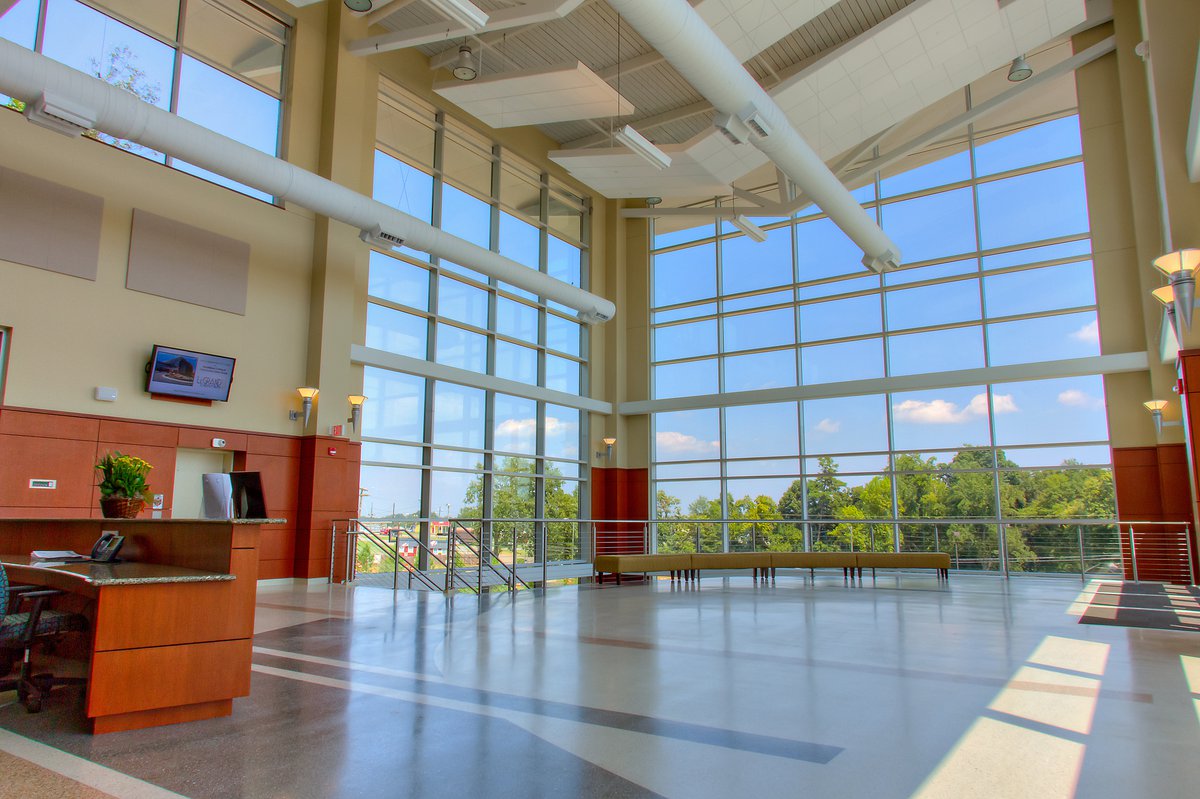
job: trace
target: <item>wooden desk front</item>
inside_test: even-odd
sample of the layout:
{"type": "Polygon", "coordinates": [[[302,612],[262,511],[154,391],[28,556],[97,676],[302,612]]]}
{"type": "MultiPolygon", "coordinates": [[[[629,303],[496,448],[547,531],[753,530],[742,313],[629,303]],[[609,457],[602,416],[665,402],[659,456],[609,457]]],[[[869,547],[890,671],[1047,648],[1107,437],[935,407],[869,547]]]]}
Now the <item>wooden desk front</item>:
{"type": "Polygon", "coordinates": [[[87,690],[87,715],[95,734],[229,715],[233,699],[248,695],[258,559],[258,523],[188,520],[0,520],[0,553],[20,553],[0,556],[14,581],[47,585],[93,599],[92,655],[87,690]],[[86,553],[102,531],[116,531],[126,537],[121,564],[76,564],[49,568],[29,564],[28,553],[35,549],[73,550],[86,553]]]}

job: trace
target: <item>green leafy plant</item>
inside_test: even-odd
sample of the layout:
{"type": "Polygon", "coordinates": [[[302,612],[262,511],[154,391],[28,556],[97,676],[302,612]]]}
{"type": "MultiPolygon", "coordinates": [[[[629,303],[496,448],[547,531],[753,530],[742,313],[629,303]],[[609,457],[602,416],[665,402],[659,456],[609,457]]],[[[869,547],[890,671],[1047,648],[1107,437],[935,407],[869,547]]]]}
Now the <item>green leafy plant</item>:
{"type": "Polygon", "coordinates": [[[95,466],[102,476],[99,485],[102,498],[114,497],[151,499],[150,490],[146,479],[149,472],[153,467],[145,460],[115,451],[106,454],[95,466]]]}

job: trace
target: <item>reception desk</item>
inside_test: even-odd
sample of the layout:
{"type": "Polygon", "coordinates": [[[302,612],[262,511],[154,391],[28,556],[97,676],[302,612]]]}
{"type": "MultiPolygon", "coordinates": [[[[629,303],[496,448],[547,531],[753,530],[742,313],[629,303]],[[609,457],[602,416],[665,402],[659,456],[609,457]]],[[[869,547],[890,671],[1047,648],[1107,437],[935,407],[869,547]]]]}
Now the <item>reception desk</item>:
{"type": "Polygon", "coordinates": [[[82,606],[92,620],[86,711],[93,734],[120,731],[229,715],[233,698],[248,695],[257,574],[259,525],[281,520],[33,519],[0,519],[0,556],[13,581],[56,587],[73,595],[63,600],[82,606]],[[107,530],[126,537],[119,564],[78,563],[50,566],[30,562],[32,550],[73,550],[87,555],[96,539],[107,530]]]}

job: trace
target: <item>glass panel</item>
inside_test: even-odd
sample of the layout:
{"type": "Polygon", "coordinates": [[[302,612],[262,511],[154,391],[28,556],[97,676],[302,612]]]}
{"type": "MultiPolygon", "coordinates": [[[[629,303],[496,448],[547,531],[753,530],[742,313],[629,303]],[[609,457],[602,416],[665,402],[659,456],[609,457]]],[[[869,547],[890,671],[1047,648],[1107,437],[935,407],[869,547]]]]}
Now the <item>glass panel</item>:
{"type": "MultiPolygon", "coordinates": [[[[48,0],[42,50],[43,54],[84,73],[104,80],[133,94],[142,100],[165,110],[169,108],[174,66],[174,49],[149,36],[79,3],[68,0],[48,0]]],[[[128,140],[118,140],[105,134],[96,134],[97,139],[152,160],[164,162],[162,154],[128,140]]]]}
{"type": "Polygon", "coordinates": [[[581,286],[581,250],[577,247],[550,235],[547,240],[547,272],[551,276],[575,286],[581,286]]]}
{"type": "Polygon", "coordinates": [[[796,295],[798,300],[803,301],[859,292],[879,290],[880,284],[880,279],[878,275],[871,274],[865,276],[806,285],[798,288],[796,295]]]}
{"type": "Polygon", "coordinates": [[[720,473],[720,465],[718,461],[708,461],[710,462],[668,464],[656,464],[655,473],[659,479],[669,479],[699,477],[718,477],[720,473]]]}
{"type": "Polygon", "coordinates": [[[993,269],[1037,263],[1037,262],[1061,259],[1090,254],[1092,250],[1090,239],[1085,239],[1063,243],[1023,249],[984,257],[982,261],[984,269],[993,269]]]}
{"type": "Polygon", "coordinates": [[[487,363],[487,340],[486,336],[449,325],[438,323],[437,329],[436,362],[446,365],[481,373],[486,373],[487,363]]]}
{"type": "Polygon", "coordinates": [[[502,255],[536,270],[540,268],[540,229],[501,210],[499,217],[499,251],[502,255]]]}
{"type": "Polygon", "coordinates": [[[581,370],[578,362],[547,354],[546,359],[546,375],[545,388],[576,394],[580,393],[581,370]]]}
{"type": "MultiPolygon", "coordinates": [[[[939,449],[966,446],[990,446],[987,390],[977,386],[971,387],[937,389],[893,394],[891,398],[895,446],[897,450],[939,449]]],[[[996,395],[995,400],[997,416],[1015,411],[1010,397],[996,395]]]]}
{"type": "Polygon", "coordinates": [[[29,49],[34,49],[39,7],[38,0],[18,0],[18,2],[4,13],[0,15],[0,37],[29,49]]]}
{"type": "Polygon", "coordinates": [[[980,319],[980,289],[978,279],[968,279],[889,292],[885,294],[888,329],[893,330],[950,324],[980,319]]]}
{"type": "Polygon", "coordinates": [[[362,433],[365,437],[382,438],[418,442],[423,441],[425,385],[424,378],[367,366],[364,369],[364,394],[372,399],[363,406],[362,433]]]}
{"type": "Polygon", "coordinates": [[[732,476],[786,476],[798,474],[799,463],[797,458],[787,458],[751,460],[741,461],[734,460],[727,463],[727,475],[732,476]]]}
{"type": "MultiPolygon", "coordinates": [[[[933,471],[935,467],[932,463],[928,471],[898,474],[895,481],[901,517],[940,518],[948,517],[977,518],[993,515],[995,506],[995,476],[991,471],[981,472],[959,470],[933,471]]],[[[939,531],[943,551],[957,543],[964,557],[978,547],[978,538],[967,529],[962,529],[958,526],[942,526],[939,531]]]]}
{"type": "Polygon", "coordinates": [[[882,339],[877,338],[817,346],[801,347],[801,370],[802,380],[804,385],[882,377],[884,372],[882,339]]]}
{"type": "Polygon", "coordinates": [[[882,210],[883,228],[899,247],[905,261],[910,263],[976,251],[974,212],[972,192],[970,187],[888,204],[882,210]]]}
{"type": "Polygon", "coordinates": [[[968,327],[892,336],[888,337],[889,369],[891,375],[919,374],[981,367],[985,366],[982,330],[980,326],[968,327]]]}
{"type": "Polygon", "coordinates": [[[507,163],[502,164],[500,175],[500,200],[507,208],[535,224],[541,219],[541,191],[540,176],[532,168],[514,164],[514,157],[507,153],[503,156],[507,163]]]}
{"type": "Polygon", "coordinates": [[[657,250],[666,247],[696,241],[715,236],[716,231],[714,219],[707,219],[694,217],[677,216],[653,219],[654,235],[653,248],[657,250]]]}
{"type": "Polygon", "coordinates": [[[488,291],[462,282],[444,275],[438,275],[438,315],[481,328],[488,328],[488,291]]]}
{"type": "Polygon", "coordinates": [[[546,313],[547,340],[546,344],[548,348],[556,350],[579,357],[581,353],[580,337],[581,327],[579,323],[558,316],[552,313],[546,313]]]}
{"type": "Polygon", "coordinates": [[[483,457],[481,453],[473,452],[466,452],[449,450],[433,449],[431,453],[431,462],[433,466],[444,468],[457,468],[473,470],[480,470],[483,465],[483,457]]]}
{"type": "Polygon", "coordinates": [[[727,352],[749,349],[757,349],[792,344],[796,343],[795,332],[795,312],[790,308],[727,316],[723,320],[723,349],[727,352]]]}
{"type": "Polygon", "coordinates": [[[711,243],[700,246],[656,255],[652,257],[654,285],[653,306],[658,307],[714,297],[716,293],[716,273],[715,246],[711,243]]]}
{"type": "Polygon", "coordinates": [[[799,282],[857,273],[864,269],[862,265],[862,251],[830,220],[822,218],[797,225],[797,273],[799,282]]]}
{"type": "Polygon", "coordinates": [[[502,451],[526,454],[534,454],[536,450],[537,408],[536,401],[497,393],[494,400],[494,416],[495,420],[493,448],[497,451],[502,451]]]}
{"type": "Polygon", "coordinates": [[[729,407],[725,409],[725,458],[763,457],[774,455],[798,455],[798,423],[796,402],[729,407]]]}
{"type": "Polygon", "coordinates": [[[717,369],[716,358],[699,361],[653,366],[655,399],[710,394],[718,392],[717,369]]]}
{"type": "Polygon", "coordinates": [[[359,477],[361,499],[359,512],[364,518],[393,520],[417,519],[420,515],[421,481],[422,471],[414,469],[404,469],[381,466],[362,466],[359,477]]]}
{"type": "Polygon", "coordinates": [[[720,304],[722,312],[728,313],[743,310],[749,310],[757,308],[785,304],[791,304],[795,296],[792,290],[785,290],[722,300],[720,304]]]}
{"type": "Polygon", "coordinates": [[[793,284],[791,226],[769,230],[766,242],[759,243],[743,235],[722,240],[721,291],[727,294],[793,284]]]}
{"type": "Polygon", "coordinates": [[[715,318],[698,322],[654,328],[654,360],[661,361],[715,354],[717,350],[717,326],[715,318]]]}
{"type": "Polygon", "coordinates": [[[796,355],[793,349],[735,356],[722,358],[725,379],[724,392],[746,391],[780,387],[789,387],[797,385],[796,372],[796,355]]]}
{"type": "Polygon", "coordinates": [[[813,400],[802,402],[804,425],[804,438],[806,454],[885,451],[888,447],[885,408],[885,399],[881,394],[813,400]]]}
{"type": "Polygon", "coordinates": [[[705,303],[666,311],[660,311],[652,313],[652,319],[655,324],[661,324],[717,314],[717,303],[705,303]]]}
{"type": "Polygon", "coordinates": [[[1111,462],[1112,452],[1108,446],[1058,446],[1029,448],[1025,447],[1008,447],[1004,451],[1007,461],[1020,467],[1041,467],[1079,464],[1108,466],[1111,462]]]}
{"type": "Polygon", "coordinates": [[[533,349],[497,339],[496,343],[495,368],[495,376],[517,381],[531,385],[537,385],[537,351],[533,349]]]}
{"type": "Polygon", "coordinates": [[[719,438],[719,411],[714,408],[696,410],[658,413],[654,414],[655,437],[654,461],[699,460],[718,457],[720,453],[719,438]]]}
{"type": "Polygon", "coordinates": [[[395,464],[422,465],[423,447],[364,441],[362,445],[362,462],[374,461],[395,464]]]}
{"type": "MultiPolygon", "coordinates": [[[[577,240],[582,239],[582,224],[585,204],[581,198],[573,194],[558,191],[551,189],[549,197],[549,227],[553,231],[577,240]]],[[[551,186],[555,181],[551,177],[551,186]]]]}
{"type": "Polygon", "coordinates": [[[800,306],[800,341],[805,342],[878,333],[882,331],[881,303],[879,294],[873,294],[800,306]]]}
{"type": "Polygon", "coordinates": [[[894,286],[916,282],[975,273],[978,271],[978,261],[974,258],[923,267],[911,268],[905,268],[885,273],[883,282],[888,286],[894,286]]]}
{"type": "Polygon", "coordinates": [[[996,417],[996,445],[1007,444],[1097,441],[1107,440],[1108,434],[1102,377],[1092,376],[1002,384],[994,387],[997,408],[1002,407],[1001,396],[1005,397],[1009,411],[996,417]]]}
{"type": "Polygon", "coordinates": [[[988,325],[988,344],[991,366],[1100,355],[1100,344],[1098,324],[1095,311],[1022,320],[988,325]]]}
{"type": "Polygon", "coordinates": [[[490,205],[448,184],[443,184],[441,227],[445,231],[486,249],[490,249],[491,209],[490,205]]]}
{"type": "Polygon", "coordinates": [[[978,188],[982,246],[988,249],[1064,236],[1086,233],[1089,229],[1083,164],[1073,164],[982,184],[978,188]]]}
{"type": "Polygon", "coordinates": [[[375,152],[373,198],[427,223],[432,222],[433,188],[433,176],[422,171],[378,150],[375,152]]]}
{"type": "Polygon", "coordinates": [[[439,381],[434,385],[433,444],[482,450],[484,446],[485,408],[485,390],[439,381]]]}
{"type": "Polygon", "coordinates": [[[429,279],[428,270],[378,252],[370,251],[368,293],[372,296],[425,311],[428,311],[429,279]]]}
{"type": "Polygon", "coordinates": [[[366,346],[415,358],[424,359],[428,357],[427,343],[428,329],[428,321],[424,318],[368,302],[365,342],[366,346]]]}
{"type": "MultiPolygon", "coordinates": [[[[579,459],[580,428],[581,412],[577,409],[569,408],[548,403],[545,407],[545,453],[547,457],[579,459]]],[[[546,467],[549,475],[550,465],[546,467]]],[[[559,473],[563,473],[560,466],[559,473]]]]}
{"type": "Polygon", "coordinates": [[[498,297],[496,311],[496,331],[501,334],[522,340],[533,344],[537,344],[538,330],[538,308],[503,297],[498,297]]]}
{"type": "Polygon", "coordinates": [[[964,148],[961,152],[955,153],[926,164],[883,178],[880,185],[882,197],[886,198],[949,184],[970,179],[970,153],[964,148]]]}
{"type": "Polygon", "coordinates": [[[836,466],[839,473],[876,473],[888,469],[889,457],[883,453],[878,455],[871,455],[851,456],[841,455],[831,458],[824,456],[804,459],[804,473],[812,475],[819,474],[824,470],[823,461],[830,460],[836,466]]]}
{"type": "MultiPolygon", "coordinates": [[[[720,505],[720,483],[716,481],[701,481],[657,482],[656,487],[659,494],[659,501],[657,518],[704,518],[717,519],[721,518],[720,505]]],[[[709,525],[704,527],[707,532],[703,535],[715,534],[717,541],[720,539],[720,525],[709,525]]],[[[719,545],[716,550],[705,546],[704,551],[718,551],[719,545]]]]}
{"type": "Polygon", "coordinates": [[[1020,131],[977,143],[975,151],[976,168],[979,175],[988,175],[1070,157],[1082,155],[1078,117],[1073,115],[1026,128],[1020,131]]]}
{"type": "MultiPolygon", "coordinates": [[[[456,185],[467,188],[479,196],[490,197],[492,193],[492,168],[493,160],[490,143],[459,125],[449,118],[446,122],[446,134],[444,138],[443,168],[445,178],[456,185]]],[[[443,215],[443,228],[447,218],[443,215]]]]}
{"type": "Polygon", "coordinates": [[[1095,295],[1092,262],[1082,262],[985,276],[984,281],[985,303],[989,317],[1024,314],[1075,307],[1095,305],[1095,295]]]}
{"type": "Polygon", "coordinates": [[[404,103],[381,97],[378,107],[376,130],[377,141],[403,156],[431,170],[434,162],[435,126],[433,109],[419,110],[411,108],[404,103]]]}
{"type": "MultiPolygon", "coordinates": [[[[440,471],[430,471],[431,495],[429,513],[430,517],[439,519],[460,518],[479,518],[482,514],[482,477],[471,473],[440,471]]],[[[435,525],[430,536],[432,544],[444,554],[446,533],[443,526],[435,525]],[[440,538],[441,546],[436,545],[440,538]]]]}
{"type": "Polygon", "coordinates": [[[257,84],[265,90],[278,94],[282,91],[281,84],[286,26],[261,11],[239,0],[189,0],[184,30],[184,44],[187,49],[222,67],[247,82],[257,84]]]}

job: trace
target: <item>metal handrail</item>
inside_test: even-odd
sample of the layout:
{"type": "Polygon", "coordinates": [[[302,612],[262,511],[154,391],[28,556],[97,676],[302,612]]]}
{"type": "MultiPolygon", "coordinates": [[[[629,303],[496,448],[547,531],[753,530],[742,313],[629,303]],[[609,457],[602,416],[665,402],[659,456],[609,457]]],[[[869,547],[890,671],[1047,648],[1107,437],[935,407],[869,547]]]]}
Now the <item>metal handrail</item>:
{"type": "MultiPolygon", "coordinates": [[[[526,589],[532,587],[518,576],[516,570],[514,549],[514,563],[512,568],[502,562],[488,546],[484,544],[481,536],[477,536],[458,519],[451,519],[448,534],[448,546],[454,548],[459,543],[465,545],[470,552],[478,557],[478,574],[477,585],[473,586],[477,593],[482,593],[483,581],[483,567],[485,563],[491,571],[514,591],[518,582],[526,589]],[[478,551],[471,549],[471,542],[458,534],[459,529],[476,539],[478,551]],[[494,564],[498,564],[509,573],[507,576],[499,571],[494,564]]],[[[455,564],[454,573],[457,577],[458,571],[455,564]]],[[[449,560],[454,563],[452,554],[449,560]]]]}
{"type": "MultiPolygon", "coordinates": [[[[379,537],[379,533],[372,531],[361,519],[353,518],[346,520],[348,527],[346,533],[348,540],[363,535],[385,550],[390,550],[393,562],[393,589],[398,588],[398,570],[401,564],[409,575],[411,589],[411,580],[414,576],[430,590],[439,591],[448,590],[447,586],[438,586],[427,573],[398,555],[399,536],[395,536],[395,542],[390,542],[379,537]]],[[[410,540],[420,548],[430,560],[439,564],[448,576],[449,572],[446,563],[429,547],[417,538],[409,536],[410,540]]],[[[349,576],[358,572],[354,566],[357,547],[347,544],[347,560],[345,573],[348,579],[353,579],[349,576]]]]}

